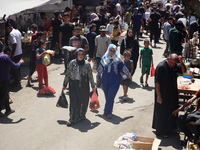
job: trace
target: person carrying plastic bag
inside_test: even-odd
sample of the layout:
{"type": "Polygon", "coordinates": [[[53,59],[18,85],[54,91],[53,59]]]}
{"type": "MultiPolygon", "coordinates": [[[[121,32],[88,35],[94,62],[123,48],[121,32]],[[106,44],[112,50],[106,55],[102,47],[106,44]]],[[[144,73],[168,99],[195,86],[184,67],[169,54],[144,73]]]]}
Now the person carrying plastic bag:
{"type": "Polygon", "coordinates": [[[68,82],[69,84],[69,88],[70,108],[70,118],[68,122],[67,121],[67,126],[70,126],[86,118],[85,116],[87,111],[89,100],[89,94],[90,90],[89,83],[90,81],[93,92],[96,92],[95,84],[93,79],[92,70],[90,64],[86,59],[85,61],[85,51],[81,48],[79,48],[76,52],[76,58],[71,61],[69,65],[69,68],[66,73],[62,89],[65,90],[67,86],[68,82]]]}

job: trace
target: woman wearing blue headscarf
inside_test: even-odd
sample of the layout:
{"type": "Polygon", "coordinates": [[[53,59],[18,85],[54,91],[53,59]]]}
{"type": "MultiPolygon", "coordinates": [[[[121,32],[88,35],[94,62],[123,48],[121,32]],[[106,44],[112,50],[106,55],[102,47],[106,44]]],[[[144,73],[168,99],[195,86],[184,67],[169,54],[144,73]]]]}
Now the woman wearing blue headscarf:
{"type": "Polygon", "coordinates": [[[67,71],[63,85],[63,90],[66,89],[67,84],[69,83],[69,88],[70,108],[70,118],[68,122],[67,121],[67,126],[70,126],[79,121],[86,118],[85,117],[87,111],[89,100],[89,94],[90,90],[89,83],[89,81],[94,92],[95,90],[96,92],[95,84],[93,79],[92,70],[90,64],[87,60],[83,59],[85,58],[85,51],[81,48],[79,48],[76,52],[76,59],[74,59],[70,62],[69,67],[69,68],[67,71]]]}
{"type": "Polygon", "coordinates": [[[110,44],[107,51],[103,57],[102,56],[101,62],[98,69],[97,76],[97,82],[100,78],[102,74],[102,81],[101,79],[103,89],[105,96],[106,102],[104,110],[104,115],[109,119],[113,118],[112,117],[112,114],[114,99],[116,95],[119,88],[120,83],[120,79],[121,73],[125,74],[128,78],[132,79],[132,77],[129,71],[121,59],[116,47],[114,44],[110,44]]]}

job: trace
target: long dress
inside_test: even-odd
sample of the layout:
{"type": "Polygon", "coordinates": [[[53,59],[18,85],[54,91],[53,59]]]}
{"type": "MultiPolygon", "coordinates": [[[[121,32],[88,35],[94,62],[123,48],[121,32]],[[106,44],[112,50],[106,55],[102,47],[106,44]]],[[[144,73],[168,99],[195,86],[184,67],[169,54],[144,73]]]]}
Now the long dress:
{"type": "Polygon", "coordinates": [[[137,64],[139,56],[139,46],[138,41],[133,39],[133,37],[129,37],[127,36],[124,40],[123,38],[120,48],[120,53],[122,56],[125,50],[126,49],[127,49],[131,48],[132,50],[131,54],[131,58],[129,59],[133,60],[134,68],[132,75],[134,74],[137,67],[137,64]]]}
{"type": "Polygon", "coordinates": [[[75,59],[70,62],[68,71],[67,72],[63,85],[65,88],[67,85],[69,81],[69,88],[70,106],[70,117],[69,121],[74,123],[84,119],[87,111],[89,100],[89,93],[90,91],[89,82],[91,83],[91,87],[94,88],[95,86],[94,80],[93,79],[92,70],[90,65],[88,61],[85,60],[85,64],[83,65],[78,65],[76,59],[75,59]]]}
{"type": "Polygon", "coordinates": [[[118,91],[120,84],[120,76],[121,76],[120,72],[124,73],[126,76],[130,77],[131,75],[129,71],[125,65],[120,59],[117,61],[111,59],[111,60],[110,64],[106,65],[103,64],[101,60],[101,62],[99,68],[98,67],[97,78],[100,78],[101,74],[102,76],[102,86],[105,96],[106,101],[105,105],[104,112],[106,115],[111,114],[113,109],[114,99],[118,91]]]}
{"type": "Polygon", "coordinates": [[[177,79],[177,72],[181,73],[181,66],[179,65],[174,66],[176,67],[170,68],[167,63],[165,59],[164,61],[160,62],[157,67],[155,73],[155,82],[158,82],[160,85],[160,89],[162,100],[162,104],[157,103],[157,95],[155,90],[155,94],[154,112],[153,119],[153,124],[152,126],[155,130],[156,128],[156,135],[159,136],[167,135],[171,134],[173,130],[177,127],[175,122],[176,118],[176,117],[172,115],[172,112],[178,108],[178,98],[177,79]]]}

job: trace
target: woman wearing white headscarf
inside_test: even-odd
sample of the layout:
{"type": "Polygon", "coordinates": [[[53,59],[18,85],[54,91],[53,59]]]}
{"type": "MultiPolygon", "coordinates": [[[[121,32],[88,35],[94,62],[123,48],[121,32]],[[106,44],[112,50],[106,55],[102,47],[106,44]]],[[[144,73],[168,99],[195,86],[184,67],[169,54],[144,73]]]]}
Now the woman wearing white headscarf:
{"type": "Polygon", "coordinates": [[[102,56],[101,62],[98,69],[97,78],[97,82],[100,78],[102,74],[102,85],[105,96],[106,102],[104,110],[104,115],[109,119],[113,118],[112,117],[112,113],[114,101],[114,99],[118,91],[120,83],[120,79],[121,73],[125,74],[127,77],[128,78],[132,79],[132,77],[129,71],[121,59],[116,47],[114,44],[110,44],[107,51],[103,57],[102,56]]]}

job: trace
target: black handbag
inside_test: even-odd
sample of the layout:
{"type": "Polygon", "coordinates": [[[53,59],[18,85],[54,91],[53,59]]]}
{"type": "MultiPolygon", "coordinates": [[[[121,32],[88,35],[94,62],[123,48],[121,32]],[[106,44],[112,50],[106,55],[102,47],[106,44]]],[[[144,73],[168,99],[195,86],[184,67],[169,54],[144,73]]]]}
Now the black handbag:
{"type": "Polygon", "coordinates": [[[62,91],[59,97],[58,101],[56,105],[58,107],[64,108],[68,108],[68,103],[64,93],[63,90],[62,91]]]}

